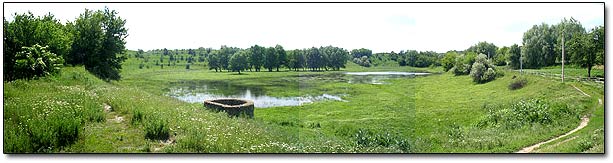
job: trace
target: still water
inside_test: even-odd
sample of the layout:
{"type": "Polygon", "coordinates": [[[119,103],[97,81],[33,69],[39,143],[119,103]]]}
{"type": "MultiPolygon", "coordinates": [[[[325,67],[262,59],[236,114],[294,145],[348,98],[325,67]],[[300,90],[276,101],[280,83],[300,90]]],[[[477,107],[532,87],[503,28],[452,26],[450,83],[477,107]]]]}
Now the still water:
{"type": "MultiPolygon", "coordinates": [[[[342,95],[334,95],[321,92],[321,94],[313,96],[276,97],[267,95],[263,88],[256,86],[244,86],[221,81],[181,81],[179,82],[171,83],[171,87],[167,91],[167,95],[178,99],[184,101],[192,103],[200,103],[206,100],[224,98],[236,98],[252,100],[256,108],[263,108],[283,106],[295,106],[322,101],[342,101],[347,102],[342,95]]],[[[337,73],[329,74],[300,76],[297,82],[309,82],[309,80],[315,80],[327,82],[343,82],[355,84],[388,84],[383,81],[392,78],[402,78],[429,75],[429,73],[397,72],[349,72],[345,73],[337,73]]]]}

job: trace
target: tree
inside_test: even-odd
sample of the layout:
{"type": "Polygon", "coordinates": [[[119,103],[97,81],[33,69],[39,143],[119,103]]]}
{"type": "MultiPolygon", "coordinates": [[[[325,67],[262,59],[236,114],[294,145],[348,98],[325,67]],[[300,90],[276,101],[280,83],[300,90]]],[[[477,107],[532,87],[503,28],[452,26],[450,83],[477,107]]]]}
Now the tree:
{"type": "Polygon", "coordinates": [[[219,55],[219,61],[218,59],[219,65],[222,69],[225,69],[229,71],[229,59],[232,57],[230,56],[236,52],[235,48],[228,47],[224,45],[220,48],[218,55],[219,55]]]}
{"type": "MultiPolygon", "coordinates": [[[[562,45],[562,38],[564,38],[565,42],[565,43],[564,47],[568,47],[570,44],[569,39],[570,41],[572,37],[576,35],[577,36],[582,35],[586,33],[585,30],[579,21],[571,17],[572,18],[568,19],[564,18],[561,22],[556,25],[552,27],[554,31],[555,36],[555,42],[554,51],[556,56],[555,57],[555,61],[560,62],[562,61],[561,57],[562,45]]],[[[569,55],[565,55],[565,61],[569,61],[570,57],[569,55]]]]}
{"type": "Polygon", "coordinates": [[[138,49],[138,51],[136,53],[136,57],[139,58],[144,58],[144,51],[142,49],[138,49]]]}
{"type": "Polygon", "coordinates": [[[361,58],[363,56],[368,56],[366,57],[370,58],[372,54],[372,51],[368,49],[362,48],[360,49],[355,49],[351,50],[351,54],[353,57],[354,58],[361,58]]]}
{"type": "Polygon", "coordinates": [[[449,51],[451,52],[447,52],[441,60],[441,64],[443,67],[445,72],[451,69],[454,65],[456,61],[456,59],[458,55],[455,51],[449,51]]]}
{"type": "Polygon", "coordinates": [[[307,49],[306,51],[307,67],[314,71],[320,68],[321,67],[320,63],[321,65],[322,58],[318,48],[314,47],[307,49]]]}
{"type": "Polygon", "coordinates": [[[265,48],[257,45],[255,45],[250,48],[251,52],[251,54],[249,58],[249,67],[253,67],[256,71],[257,72],[259,72],[261,67],[262,67],[264,60],[264,58],[265,48]]]}
{"type": "Polygon", "coordinates": [[[515,45],[510,46],[508,50],[508,56],[509,66],[513,69],[519,69],[520,67],[520,61],[521,49],[517,44],[513,44],[515,45]]]}
{"type": "Polygon", "coordinates": [[[14,77],[20,73],[20,72],[15,71],[16,56],[18,52],[22,52],[24,47],[32,47],[37,44],[41,46],[47,46],[46,51],[65,58],[69,54],[72,42],[72,35],[68,27],[63,25],[50,14],[40,17],[36,17],[31,13],[29,12],[24,14],[15,14],[13,19],[10,23],[4,19],[3,29],[4,33],[3,44],[4,45],[3,52],[3,65],[4,79],[8,81],[18,79],[14,77]]]}
{"type": "Polygon", "coordinates": [[[287,52],[287,66],[290,70],[293,69],[295,70],[293,71],[297,71],[298,67],[298,50],[291,50],[287,52]]]}
{"type": "Polygon", "coordinates": [[[410,50],[405,53],[405,57],[403,58],[407,61],[405,61],[408,66],[413,66],[414,68],[417,62],[417,59],[418,51],[414,50],[410,50]]]}
{"type": "Polygon", "coordinates": [[[306,68],[306,64],[307,58],[306,60],[305,52],[306,50],[297,49],[292,51],[294,53],[288,53],[289,61],[290,66],[296,71],[298,71],[301,67],[302,69],[306,68]]]}
{"type": "Polygon", "coordinates": [[[588,77],[591,77],[591,70],[594,65],[597,64],[599,58],[603,58],[604,55],[604,31],[601,27],[597,27],[593,29],[588,33],[583,35],[573,36],[569,42],[569,53],[572,53],[571,58],[573,62],[583,67],[587,68],[588,77]],[[602,57],[597,56],[603,55],[602,57]]]}
{"type": "Polygon", "coordinates": [[[268,47],[270,48],[266,48],[264,55],[264,68],[268,69],[269,72],[271,72],[273,68],[277,67],[278,61],[278,59],[275,48],[273,47],[268,47]]]}
{"type": "Polygon", "coordinates": [[[344,49],[336,47],[330,46],[328,46],[326,51],[328,58],[328,66],[332,68],[334,70],[340,70],[340,68],[345,68],[345,65],[347,61],[349,58],[349,52],[344,49]]]}
{"type": "Polygon", "coordinates": [[[116,11],[106,7],[102,10],[94,11],[86,9],[77,19],[74,24],[74,40],[71,53],[73,57],[71,60],[80,65],[79,59],[84,59],[83,63],[86,69],[98,77],[106,81],[113,80],[119,80],[121,76],[120,76],[119,72],[121,68],[121,63],[127,58],[121,55],[125,50],[125,39],[127,36],[127,30],[124,26],[127,21],[118,16],[116,11]]]}
{"type": "Polygon", "coordinates": [[[495,57],[492,60],[493,64],[499,66],[503,66],[507,64],[507,58],[509,51],[510,48],[506,46],[502,47],[497,49],[495,57]]]}
{"type": "Polygon", "coordinates": [[[554,50],[555,42],[555,38],[551,27],[544,23],[540,25],[535,25],[530,29],[524,33],[523,40],[523,44],[521,52],[525,56],[524,63],[524,67],[529,68],[540,68],[540,67],[553,65],[555,62],[555,54],[554,50]]]}
{"type": "Polygon", "coordinates": [[[230,67],[232,71],[237,71],[239,75],[240,73],[240,71],[244,70],[247,68],[248,64],[247,60],[248,54],[244,51],[240,51],[234,54],[233,54],[230,60],[230,67]]]}
{"type": "Polygon", "coordinates": [[[485,54],[489,60],[489,58],[494,58],[496,54],[496,50],[498,49],[493,43],[489,43],[485,41],[481,42],[480,42],[470,47],[465,51],[468,52],[474,52],[478,54],[485,54]]]}
{"type": "Polygon", "coordinates": [[[287,56],[286,52],[281,45],[276,45],[275,48],[275,52],[277,56],[277,59],[276,70],[279,71],[279,69],[281,66],[285,66],[288,67],[287,64],[287,56]]]}
{"type": "Polygon", "coordinates": [[[210,55],[209,53],[208,59],[208,63],[209,69],[215,69],[215,70],[217,73],[219,69],[221,71],[220,69],[221,65],[219,61],[219,51],[215,50],[216,51],[212,51],[210,55]]]}
{"type": "Polygon", "coordinates": [[[604,65],[605,63],[605,31],[604,26],[597,26],[592,30],[591,34],[594,39],[593,45],[594,51],[593,52],[597,55],[596,58],[597,61],[596,62],[597,64],[604,65]]]}

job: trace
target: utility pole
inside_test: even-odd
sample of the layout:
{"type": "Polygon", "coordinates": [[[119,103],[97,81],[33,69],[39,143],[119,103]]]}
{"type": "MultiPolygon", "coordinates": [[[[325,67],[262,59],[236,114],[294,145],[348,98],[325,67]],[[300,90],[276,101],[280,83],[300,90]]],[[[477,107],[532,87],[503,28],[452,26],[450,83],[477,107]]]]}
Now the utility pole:
{"type": "Polygon", "coordinates": [[[564,61],[565,55],[565,49],[564,51],[565,47],[564,38],[565,38],[563,34],[562,43],[562,82],[564,82],[564,63],[565,59],[564,61]]]}
{"type": "Polygon", "coordinates": [[[520,62],[520,76],[522,74],[523,70],[522,64],[523,62],[522,57],[522,55],[523,57],[522,52],[520,52],[520,60],[519,58],[520,62]]]}

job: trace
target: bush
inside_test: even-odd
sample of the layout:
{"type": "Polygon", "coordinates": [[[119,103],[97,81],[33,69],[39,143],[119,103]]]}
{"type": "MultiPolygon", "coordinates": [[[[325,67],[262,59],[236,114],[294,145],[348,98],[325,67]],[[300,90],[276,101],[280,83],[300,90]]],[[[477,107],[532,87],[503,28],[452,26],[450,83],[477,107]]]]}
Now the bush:
{"type": "Polygon", "coordinates": [[[458,76],[461,75],[468,75],[470,71],[469,71],[471,66],[467,64],[459,63],[457,63],[454,67],[449,70],[454,73],[454,75],[458,76]]]}
{"type": "Polygon", "coordinates": [[[142,122],[142,121],[144,117],[144,115],[140,110],[136,109],[138,110],[134,110],[132,116],[131,123],[134,124],[141,122],[142,122]]]}
{"type": "Polygon", "coordinates": [[[486,60],[486,56],[482,54],[480,54],[476,59],[475,63],[471,66],[470,75],[475,83],[485,83],[494,80],[497,76],[496,72],[492,64],[490,63],[486,60]]]}
{"type": "Polygon", "coordinates": [[[373,132],[366,129],[359,128],[355,133],[353,137],[357,146],[363,148],[378,148],[376,147],[393,148],[399,150],[402,152],[406,152],[408,153],[414,151],[413,146],[413,142],[403,137],[398,134],[393,134],[387,131],[380,133],[373,132]]]}
{"type": "Polygon", "coordinates": [[[370,67],[371,65],[370,60],[367,56],[363,56],[359,58],[355,58],[354,57],[353,62],[361,66],[366,67],[370,67]]]}
{"type": "Polygon", "coordinates": [[[515,79],[510,83],[508,87],[510,91],[511,90],[515,90],[523,88],[528,83],[527,79],[523,78],[517,78],[515,79]]]}
{"type": "Polygon", "coordinates": [[[51,52],[47,51],[47,46],[43,47],[37,44],[36,44],[31,47],[23,47],[22,51],[17,53],[16,58],[15,69],[17,73],[13,74],[17,79],[27,78],[40,77],[45,76],[51,74],[55,74],[59,73],[61,65],[65,62],[61,57],[51,52]]]}
{"type": "Polygon", "coordinates": [[[529,100],[522,100],[516,103],[510,105],[484,106],[484,109],[487,113],[485,117],[476,125],[481,127],[488,126],[498,126],[510,129],[520,128],[527,125],[538,124],[542,124],[544,125],[551,124],[559,120],[565,120],[570,117],[579,119],[579,114],[578,110],[569,108],[567,104],[555,104],[545,101],[537,99],[533,99],[529,100]]]}
{"type": "Polygon", "coordinates": [[[444,55],[444,57],[440,60],[441,64],[446,72],[450,70],[450,69],[454,67],[454,63],[456,62],[457,54],[458,53],[453,52],[449,52],[444,55]]]}
{"type": "Polygon", "coordinates": [[[186,64],[186,69],[188,69],[189,71],[190,67],[190,64],[188,64],[190,63],[186,64]]]}
{"type": "Polygon", "coordinates": [[[170,135],[169,132],[168,122],[167,121],[156,118],[151,118],[145,125],[145,138],[153,140],[164,140],[168,139],[170,135]]]}

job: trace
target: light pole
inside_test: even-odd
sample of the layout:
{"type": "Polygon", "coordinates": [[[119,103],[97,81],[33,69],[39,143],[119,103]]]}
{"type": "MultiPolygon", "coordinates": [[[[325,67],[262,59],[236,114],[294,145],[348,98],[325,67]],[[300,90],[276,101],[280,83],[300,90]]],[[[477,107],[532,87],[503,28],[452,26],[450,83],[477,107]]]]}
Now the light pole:
{"type": "Polygon", "coordinates": [[[562,65],[561,69],[562,67],[562,73],[561,75],[562,79],[563,84],[564,82],[564,66],[565,58],[564,60],[565,56],[565,43],[564,39],[565,39],[564,33],[563,32],[562,43],[562,65]]]}
{"type": "Polygon", "coordinates": [[[520,59],[519,57],[520,63],[520,76],[522,74],[523,70],[522,64],[523,62],[522,58],[523,54],[520,50],[520,59]]]}

